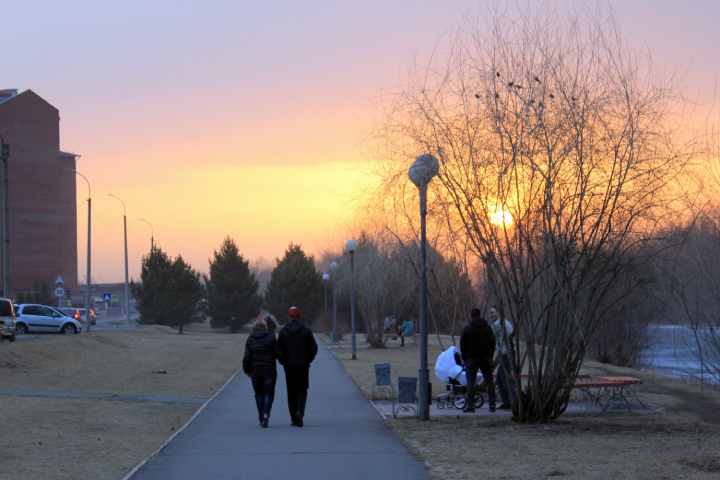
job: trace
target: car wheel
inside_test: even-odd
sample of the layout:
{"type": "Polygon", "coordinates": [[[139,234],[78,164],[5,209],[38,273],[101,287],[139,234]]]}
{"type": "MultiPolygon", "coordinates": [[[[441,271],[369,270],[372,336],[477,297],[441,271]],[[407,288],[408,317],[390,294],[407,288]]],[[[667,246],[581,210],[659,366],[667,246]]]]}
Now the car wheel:
{"type": "Polygon", "coordinates": [[[68,323],[63,326],[62,331],[63,334],[76,334],[77,332],[77,328],[72,324],[68,323]]]}
{"type": "Polygon", "coordinates": [[[21,323],[16,324],[16,328],[17,334],[22,335],[26,334],[28,333],[28,329],[26,325],[21,323]]]}
{"type": "Polygon", "coordinates": [[[15,335],[11,335],[13,336],[8,337],[8,339],[10,342],[14,342],[16,338],[15,335]]]}

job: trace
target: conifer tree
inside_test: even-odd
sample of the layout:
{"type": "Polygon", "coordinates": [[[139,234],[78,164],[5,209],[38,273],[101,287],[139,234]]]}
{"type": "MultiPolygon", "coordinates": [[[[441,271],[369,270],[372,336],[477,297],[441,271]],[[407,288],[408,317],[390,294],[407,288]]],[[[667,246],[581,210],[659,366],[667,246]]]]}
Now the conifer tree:
{"type": "Polygon", "coordinates": [[[293,305],[299,308],[305,321],[309,324],[319,312],[322,300],[323,287],[321,274],[315,268],[314,258],[305,254],[300,245],[296,245],[291,243],[285,253],[283,258],[277,260],[277,264],[272,273],[270,282],[265,293],[265,305],[268,310],[279,319],[286,319],[288,307],[293,305]]]}
{"type": "Polygon", "coordinates": [[[209,276],[207,280],[208,306],[211,324],[215,328],[230,327],[232,331],[237,331],[259,313],[262,301],[258,293],[258,283],[253,272],[250,270],[249,263],[239,252],[238,248],[234,241],[228,237],[224,241],[219,250],[215,251],[213,259],[210,263],[209,276]]]}

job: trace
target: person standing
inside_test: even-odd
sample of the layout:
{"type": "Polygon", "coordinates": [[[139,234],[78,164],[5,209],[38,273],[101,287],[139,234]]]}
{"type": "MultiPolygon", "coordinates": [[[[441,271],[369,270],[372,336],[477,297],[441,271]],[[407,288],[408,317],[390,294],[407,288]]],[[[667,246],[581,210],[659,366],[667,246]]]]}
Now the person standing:
{"type": "Polygon", "coordinates": [[[289,411],[293,426],[303,427],[303,421],[307,399],[307,391],[309,387],[309,373],[310,365],[316,356],[318,349],[317,344],[311,331],[301,321],[300,311],[297,307],[293,306],[288,309],[289,322],[281,330],[278,337],[278,359],[285,371],[289,411]]]}
{"type": "Polygon", "coordinates": [[[262,428],[267,428],[274,398],[277,373],[276,367],[277,351],[277,346],[274,333],[268,331],[265,321],[258,321],[254,326],[251,333],[246,342],[243,360],[243,371],[250,376],[255,394],[256,404],[258,412],[259,421],[262,428]]]}
{"type": "Polygon", "coordinates": [[[501,401],[500,409],[511,409],[515,398],[515,391],[511,377],[510,357],[509,356],[513,326],[509,320],[501,318],[498,312],[498,308],[494,306],[489,309],[489,316],[491,324],[496,340],[497,363],[498,365],[497,382],[500,393],[501,401]]]}
{"type": "Polygon", "coordinates": [[[401,346],[404,347],[405,345],[405,338],[414,335],[414,325],[412,320],[406,319],[402,324],[400,328],[400,332],[401,346]]]}
{"type": "Polygon", "coordinates": [[[468,325],[463,329],[460,340],[460,353],[466,370],[467,386],[465,407],[463,412],[475,412],[475,389],[478,370],[482,372],[488,394],[488,404],[490,412],[494,412],[496,408],[495,388],[493,378],[493,360],[495,352],[496,341],[492,330],[478,308],[472,308],[471,313],[471,319],[468,325]]]}

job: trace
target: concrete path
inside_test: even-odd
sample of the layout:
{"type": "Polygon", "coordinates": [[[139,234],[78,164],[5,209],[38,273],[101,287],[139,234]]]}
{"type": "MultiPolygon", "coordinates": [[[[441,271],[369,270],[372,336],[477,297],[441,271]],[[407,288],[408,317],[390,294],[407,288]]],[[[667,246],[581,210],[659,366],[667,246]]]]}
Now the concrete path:
{"type": "Polygon", "coordinates": [[[280,367],[274,405],[269,429],[261,429],[258,424],[252,389],[247,376],[239,375],[197,416],[193,422],[132,476],[133,480],[231,479],[236,480],[288,479],[297,480],[335,479],[340,480],[416,480],[428,479],[424,466],[408,452],[394,433],[385,427],[380,416],[362,395],[332,355],[321,346],[311,371],[311,383],[304,429],[291,427],[286,400],[284,376],[280,367]]]}

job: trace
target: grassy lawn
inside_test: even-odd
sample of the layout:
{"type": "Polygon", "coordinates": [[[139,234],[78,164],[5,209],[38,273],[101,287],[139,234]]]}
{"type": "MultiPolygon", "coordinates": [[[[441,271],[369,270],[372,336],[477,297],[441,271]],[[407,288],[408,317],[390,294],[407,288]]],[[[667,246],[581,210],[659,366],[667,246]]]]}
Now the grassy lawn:
{"type": "Polygon", "coordinates": [[[210,397],[240,367],[246,335],[215,334],[205,325],[191,325],[183,336],[168,327],[143,326],[134,331],[94,332],[77,335],[40,335],[0,345],[0,388],[3,392],[0,411],[0,445],[5,445],[0,472],[0,479],[84,479],[121,478],[134,466],[154,451],[196,411],[203,399],[210,397]],[[93,394],[160,395],[194,399],[194,403],[108,401],[84,398],[93,394]],[[60,398],[14,395],[15,391],[60,394],[60,398]],[[81,398],[61,398],[67,393],[81,398]]]}
{"type": "MultiPolygon", "coordinates": [[[[397,432],[409,448],[426,462],[434,479],[527,479],[550,478],[587,479],[720,479],[720,393],[711,391],[700,393],[697,387],[636,370],[610,366],[588,361],[583,371],[589,374],[631,374],[644,380],[639,391],[641,399],[658,409],[651,413],[569,414],[550,424],[530,425],[517,424],[506,417],[478,416],[462,416],[436,418],[424,423],[413,418],[387,419],[387,424],[397,432]]],[[[417,376],[418,348],[412,340],[402,349],[392,341],[387,349],[367,349],[363,336],[358,336],[358,359],[352,361],[348,339],[330,348],[341,361],[360,389],[370,398],[374,381],[374,363],[391,363],[393,383],[397,383],[397,376],[417,376]]],[[[444,385],[436,380],[432,372],[434,360],[441,349],[437,338],[430,338],[430,366],[434,393],[442,392],[444,385]]],[[[449,345],[450,338],[442,338],[444,345],[449,345]]]]}

